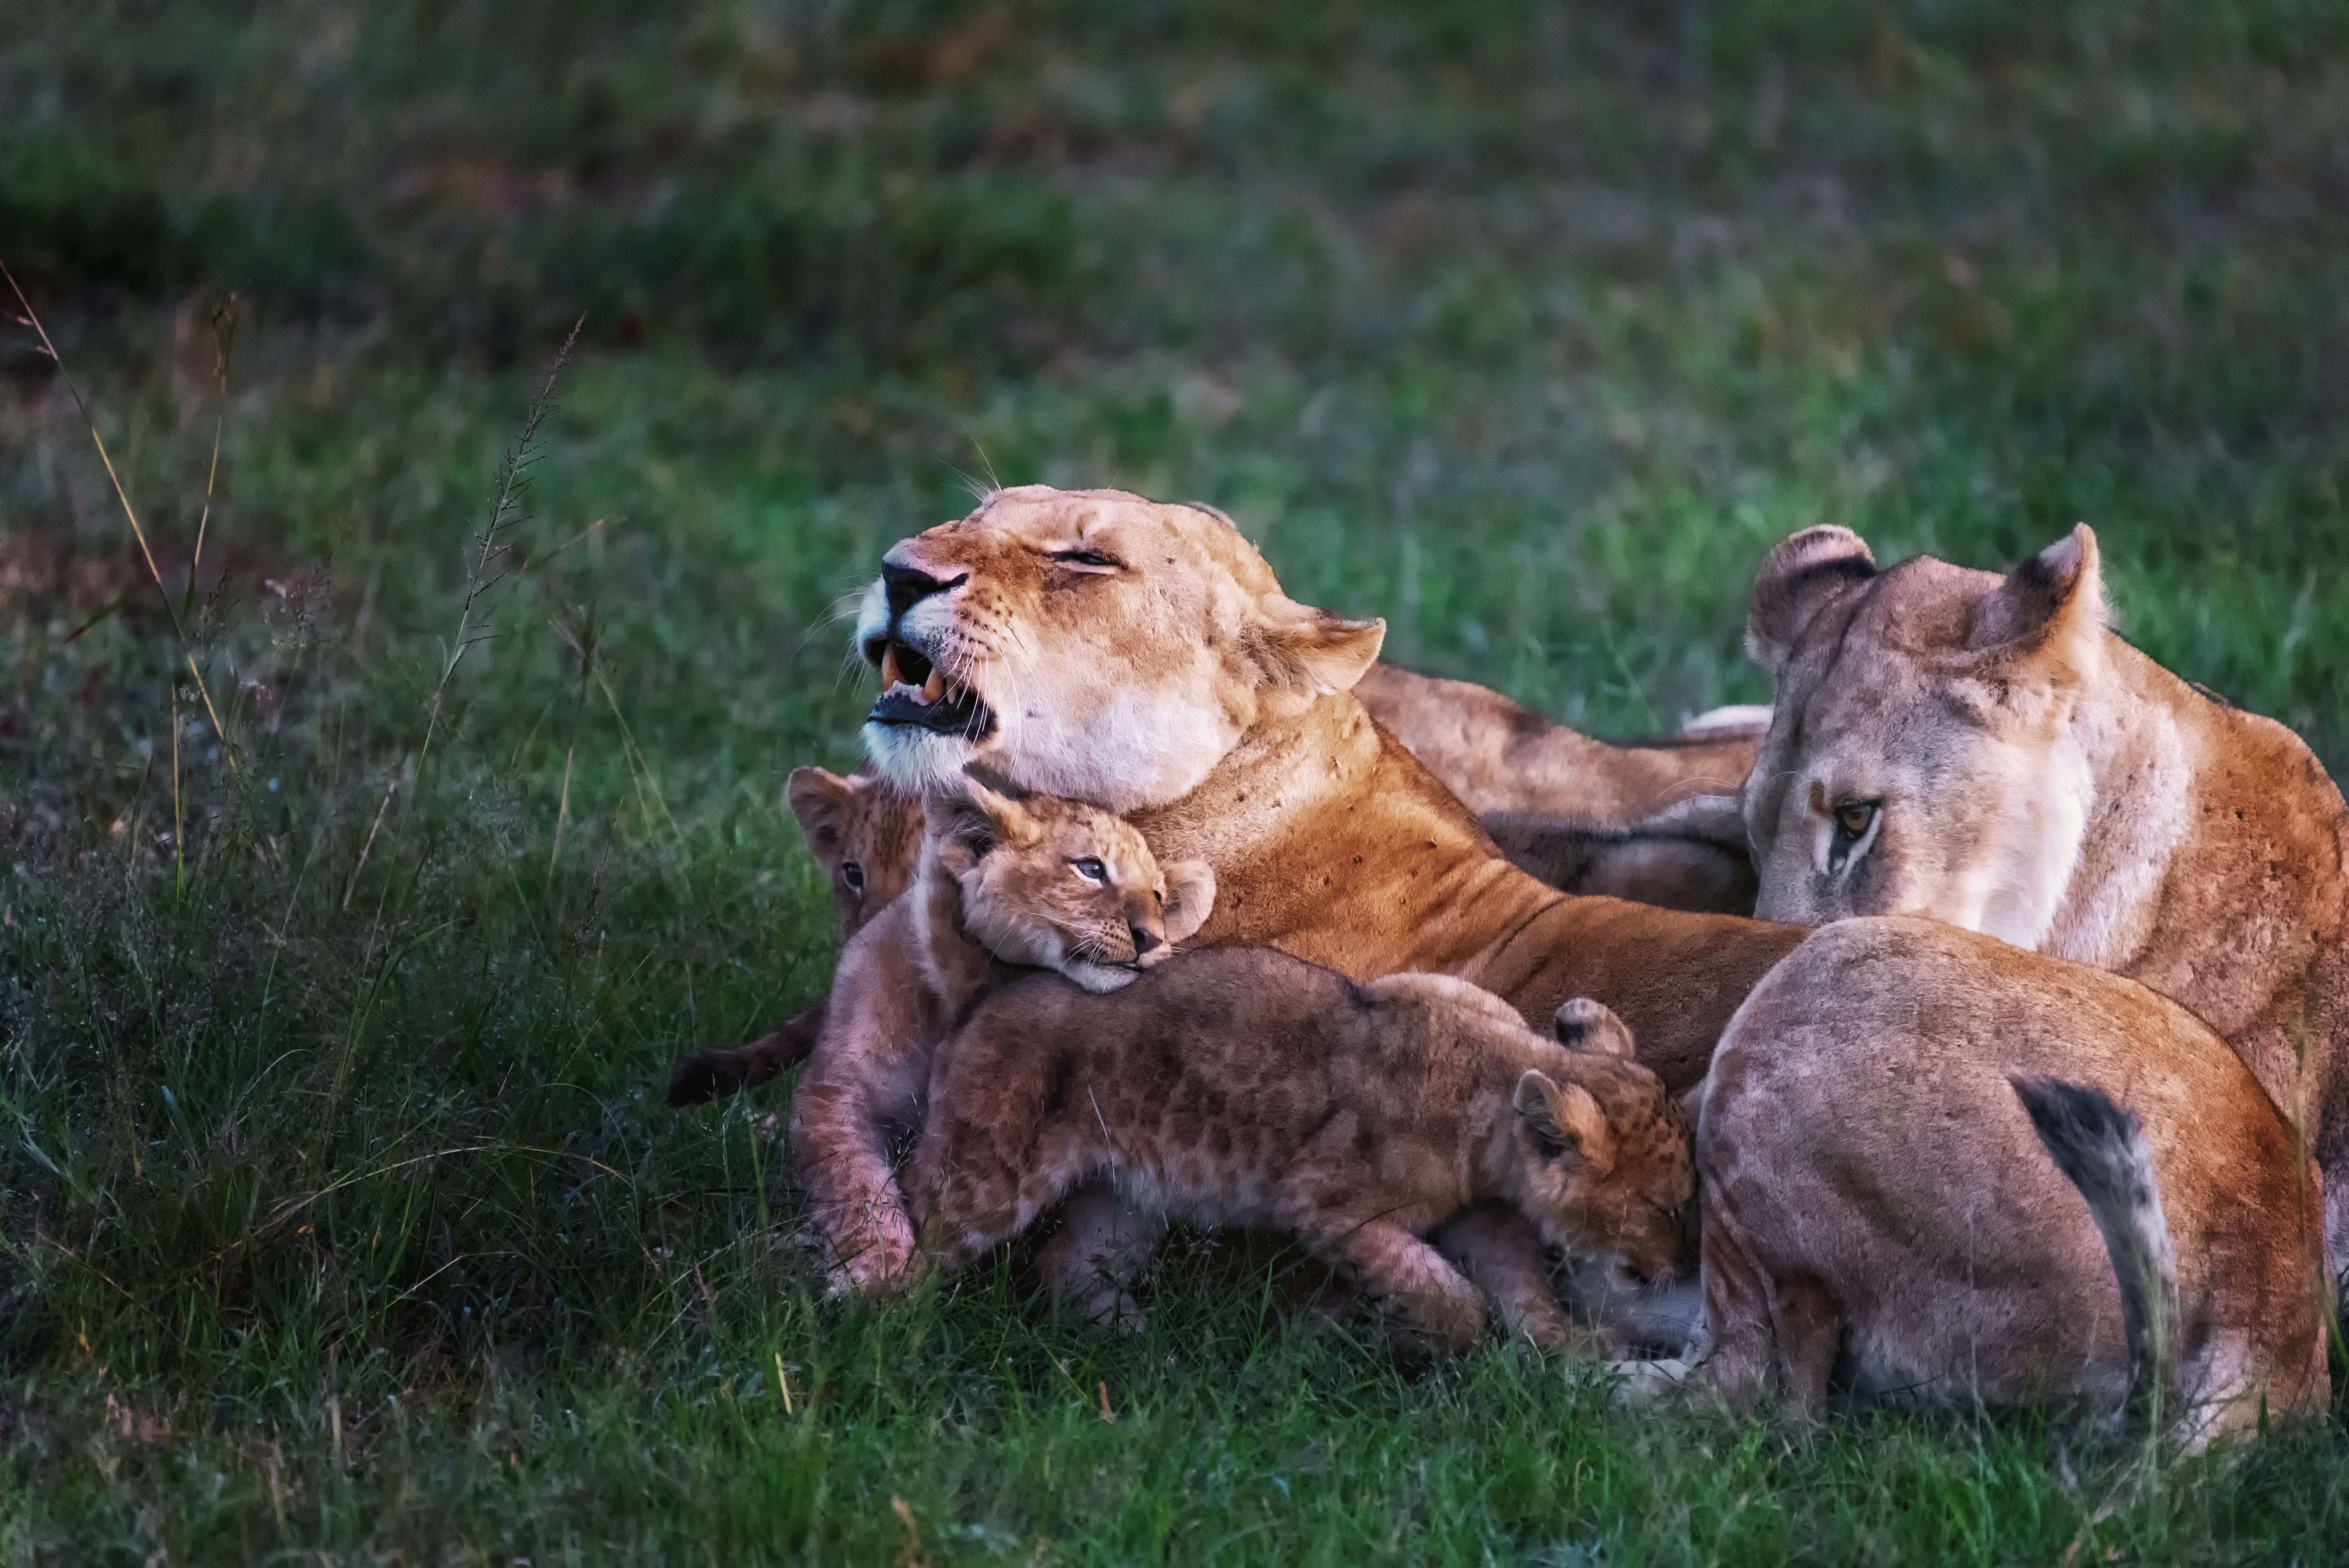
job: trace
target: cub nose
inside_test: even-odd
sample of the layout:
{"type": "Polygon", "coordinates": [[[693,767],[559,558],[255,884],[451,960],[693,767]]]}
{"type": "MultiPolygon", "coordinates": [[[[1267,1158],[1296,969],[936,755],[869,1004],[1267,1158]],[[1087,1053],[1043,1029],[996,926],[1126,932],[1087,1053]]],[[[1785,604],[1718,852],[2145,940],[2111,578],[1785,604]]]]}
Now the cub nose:
{"type": "Polygon", "coordinates": [[[1139,924],[1132,924],[1129,929],[1137,955],[1145,954],[1164,945],[1164,938],[1139,924]]]}
{"type": "Polygon", "coordinates": [[[936,579],[917,569],[885,561],[882,567],[882,575],[890,619],[893,624],[918,601],[951,587],[964,579],[960,576],[948,580],[936,579]]]}

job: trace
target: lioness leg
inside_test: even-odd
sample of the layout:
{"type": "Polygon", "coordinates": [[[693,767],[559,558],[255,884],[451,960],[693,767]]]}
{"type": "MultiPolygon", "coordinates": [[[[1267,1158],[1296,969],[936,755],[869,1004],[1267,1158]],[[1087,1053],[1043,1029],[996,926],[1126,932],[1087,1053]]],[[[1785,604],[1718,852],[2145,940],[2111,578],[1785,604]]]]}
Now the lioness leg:
{"type": "Polygon", "coordinates": [[[1040,1268],[1055,1296],[1082,1322],[1120,1332],[1137,1332],[1146,1326],[1146,1317],[1131,1295],[1166,1234],[1168,1224],[1163,1213],[1144,1211],[1125,1202],[1104,1186],[1088,1185],[1074,1191],[1064,1204],[1062,1228],[1040,1257],[1040,1268]]]}
{"type": "Polygon", "coordinates": [[[1726,1205],[1707,1196],[1701,1245],[1706,1325],[1701,1382],[1740,1411],[1769,1395],[1808,1415],[1822,1413],[1840,1341],[1841,1309],[1826,1284],[1809,1274],[1780,1276],[1762,1263],[1726,1205]]]}
{"type": "Polygon", "coordinates": [[[1473,1206],[1447,1221],[1430,1236],[1435,1247],[1491,1299],[1506,1335],[1526,1338],[1543,1349],[1562,1349],[1575,1336],[1555,1295],[1538,1233],[1522,1213],[1507,1204],[1494,1202],[1473,1206]]]}
{"type": "Polygon", "coordinates": [[[1433,1247],[1400,1225],[1376,1219],[1359,1222],[1340,1220],[1306,1230],[1308,1243],[1355,1269],[1367,1287],[1410,1326],[1443,1348],[1461,1352],[1474,1347],[1485,1330],[1485,1313],[1480,1292],[1433,1247]]]}

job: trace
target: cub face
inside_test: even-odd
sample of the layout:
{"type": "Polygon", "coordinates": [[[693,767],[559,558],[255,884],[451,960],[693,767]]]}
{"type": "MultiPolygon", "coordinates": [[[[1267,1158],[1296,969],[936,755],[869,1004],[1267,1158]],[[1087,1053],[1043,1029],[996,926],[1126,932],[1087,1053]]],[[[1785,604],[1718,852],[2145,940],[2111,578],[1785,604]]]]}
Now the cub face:
{"type": "Polygon", "coordinates": [[[947,789],[967,767],[979,767],[1025,790],[1083,799],[1121,813],[1168,802],[1192,790],[1250,726],[1352,686],[1377,655],[1383,623],[1349,621],[1288,599],[1257,551],[1222,514],[1110,490],[1065,491],[1033,485],[995,492],[969,515],[893,545],[861,603],[857,647],[884,684],[863,734],[877,769],[909,789],[947,789]]]}
{"type": "Polygon", "coordinates": [[[2085,753],[2067,729],[2076,693],[2101,672],[2104,622],[2095,540],[2085,524],[2004,577],[1920,557],[1878,573],[1865,542],[1840,527],[1806,529],[1776,546],[1756,582],[1747,633],[1748,650],[1772,669],[1778,694],[1770,728],[1743,801],[1759,880],[1756,917],[1806,924],[1871,914],[1920,914],[2033,948],[2051,930],[2079,854],[2095,789],[2085,753]]]}
{"type": "Polygon", "coordinates": [[[1517,1204],[1553,1246],[1615,1253],[1642,1281],[1673,1280],[1688,1273],[1695,1239],[1695,1180],[1691,1124],[1653,1073],[1632,1060],[1632,1036],[1619,1017],[1596,1001],[1578,997],[1558,1008],[1555,1028],[1561,1045],[1588,1057],[1575,1079],[1562,1083],[1536,1068],[1524,1072],[1514,1093],[1517,1204]]]}
{"type": "Polygon", "coordinates": [[[1095,993],[1118,989],[1168,956],[1205,922],[1214,902],[1214,875],[1204,861],[1184,861],[1161,869],[1140,832],[1114,815],[1075,801],[1040,795],[1017,800],[968,779],[925,798],[925,817],[942,862],[960,885],[964,924],[971,938],[1006,962],[1054,969],[1095,993]]]}
{"type": "Polygon", "coordinates": [[[918,857],[923,820],[918,799],[873,775],[839,776],[817,767],[801,767],[791,773],[784,791],[786,805],[802,828],[811,853],[825,870],[844,937],[851,937],[909,885],[918,857]]]}

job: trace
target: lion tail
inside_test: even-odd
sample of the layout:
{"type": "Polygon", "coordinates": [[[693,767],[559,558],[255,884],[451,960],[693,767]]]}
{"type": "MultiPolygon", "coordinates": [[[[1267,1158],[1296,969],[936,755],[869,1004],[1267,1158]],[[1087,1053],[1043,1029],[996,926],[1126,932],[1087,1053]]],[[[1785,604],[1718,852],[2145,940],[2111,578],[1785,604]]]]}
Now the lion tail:
{"type": "Polygon", "coordinates": [[[761,1085],[802,1061],[812,1051],[823,1034],[826,1017],[826,1005],[820,1003],[797,1015],[748,1046],[736,1050],[706,1052],[685,1058],[675,1067],[666,1099],[670,1107],[680,1107],[723,1098],[761,1085]]]}
{"type": "Polygon", "coordinates": [[[2175,1408],[2179,1390],[2176,1335],[2179,1315],[2175,1253],[2151,1158],[2137,1119],[2099,1089],[2047,1078],[2010,1079],[2052,1161],[2083,1195],[2103,1236],[2119,1285],[2131,1370],[2127,1408],[2158,1431],[2164,1408],[2175,1408]]]}

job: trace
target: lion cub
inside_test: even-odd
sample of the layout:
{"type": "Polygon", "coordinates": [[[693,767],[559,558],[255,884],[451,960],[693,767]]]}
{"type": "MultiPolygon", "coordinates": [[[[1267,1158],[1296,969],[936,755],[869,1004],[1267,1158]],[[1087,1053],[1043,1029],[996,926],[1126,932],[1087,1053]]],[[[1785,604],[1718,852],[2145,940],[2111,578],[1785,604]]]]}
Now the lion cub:
{"type": "Polygon", "coordinates": [[[1018,801],[968,780],[925,800],[926,831],[913,888],[859,933],[844,951],[827,1004],[827,1020],[792,1102],[793,1152],[835,1263],[834,1288],[872,1294],[894,1284],[913,1254],[914,1234],[904,1214],[887,1150],[893,1137],[919,1125],[934,1043],[1006,964],[1056,970],[1045,983],[1071,995],[1114,991],[1164,959],[1204,922],[1214,901],[1214,876],[1203,861],[1159,867],[1140,832],[1112,815],[1073,801],[1035,795],[1018,801]]]}
{"type": "Polygon", "coordinates": [[[1019,1232],[1080,1183],[1102,1175],[1135,1207],[1194,1223],[1272,1226],[1296,1233],[1317,1255],[1349,1267],[1413,1329],[1447,1348],[1472,1346],[1486,1324],[1481,1293],[1423,1237],[1477,1205],[1497,1201],[1519,1211],[1552,1244],[1614,1253],[1644,1275],[1677,1273],[1692,1238],[1683,1224],[1694,1187],[1688,1121],[1654,1074],[1632,1060],[1630,1030],[1599,1004],[1578,998],[1558,1010],[1559,1043],[1537,1034],[1500,998],[1454,977],[1404,973],[1361,984],[1271,949],[1226,948],[1194,953],[1109,997],[1086,997],[1052,982],[1023,981],[991,992],[938,1048],[930,1076],[930,1109],[909,1182],[927,1254],[951,1269],[1019,1232]]]}
{"type": "MultiPolygon", "coordinates": [[[[784,800],[802,830],[811,854],[825,872],[844,939],[851,939],[904,892],[914,873],[923,831],[922,800],[874,776],[857,774],[843,777],[816,766],[795,768],[785,785],[784,800]]],[[[803,1059],[823,1035],[826,1006],[820,1000],[740,1049],[698,1053],[677,1064],[668,1088],[667,1104],[678,1107],[729,1096],[770,1081],[803,1059]]]]}

